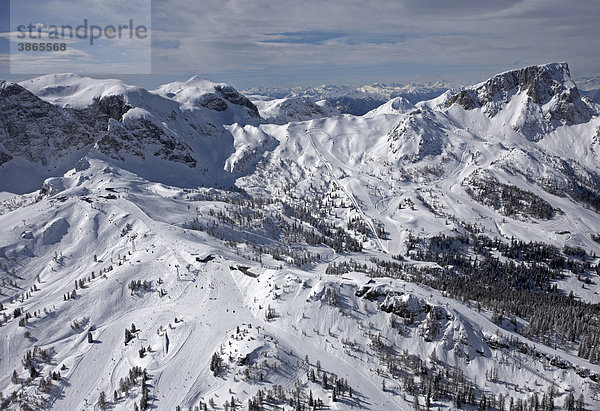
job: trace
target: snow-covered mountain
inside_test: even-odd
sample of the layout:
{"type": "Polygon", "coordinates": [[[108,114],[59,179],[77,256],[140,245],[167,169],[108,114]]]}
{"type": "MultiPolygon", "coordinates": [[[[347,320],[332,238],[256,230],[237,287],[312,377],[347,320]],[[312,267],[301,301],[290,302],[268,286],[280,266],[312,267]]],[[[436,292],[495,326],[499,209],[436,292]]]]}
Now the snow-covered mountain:
{"type": "Polygon", "coordinates": [[[230,86],[211,82],[195,77],[187,81],[167,84],[154,91],[127,85],[119,80],[97,80],[70,74],[42,76],[19,84],[3,83],[3,129],[8,131],[3,141],[2,158],[6,175],[13,175],[17,181],[7,180],[0,184],[0,190],[32,191],[40,185],[45,177],[61,175],[85,155],[111,160],[120,166],[152,180],[182,186],[211,185],[217,183],[232,184],[229,174],[224,172],[224,165],[235,150],[234,138],[223,125],[256,126],[262,122],[256,106],[230,86]],[[35,177],[28,175],[28,181],[19,180],[24,168],[37,170],[35,177]]]}
{"type": "Polygon", "coordinates": [[[366,117],[373,117],[386,114],[396,115],[405,113],[409,111],[415,107],[415,106],[403,97],[395,97],[387,102],[365,114],[366,117]]]}
{"type": "Polygon", "coordinates": [[[54,75],[0,86],[0,190],[20,193],[0,202],[0,351],[0,407],[12,409],[174,409],[421,409],[596,409],[600,408],[600,120],[598,105],[579,93],[564,62],[504,72],[482,83],[417,103],[397,97],[363,116],[318,114],[311,100],[291,99],[256,105],[229,86],[195,78],[149,91],[114,80],[95,80],[72,75],[54,75]]]}
{"type": "Polygon", "coordinates": [[[357,87],[324,85],[309,88],[297,87],[288,89],[278,88],[254,88],[243,91],[249,95],[266,97],[272,100],[286,98],[309,98],[315,101],[325,100],[340,112],[346,114],[363,115],[394,98],[401,97],[413,104],[437,97],[450,88],[448,84],[440,82],[421,84],[414,83],[406,84],[387,84],[379,83],[357,87]]]}
{"type": "Polygon", "coordinates": [[[592,76],[590,77],[586,77],[580,78],[575,81],[580,91],[584,91],[595,90],[600,88],[600,76],[592,76]]]}
{"type": "Polygon", "coordinates": [[[509,120],[512,128],[533,140],[541,139],[544,135],[562,125],[571,125],[589,122],[593,114],[597,114],[589,102],[582,100],[575,83],[571,81],[567,64],[563,63],[543,66],[535,66],[500,74],[485,82],[466,89],[450,98],[446,105],[458,104],[466,110],[482,109],[491,119],[502,112],[510,114],[510,119],[506,115],[504,120],[509,120]]]}
{"type": "MultiPolygon", "coordinates": [[[[86,148],[92,145],[100,128],[97,113],[81,113],[71,110],[63,110],[40,99],[24,88],[14,83],[0,82],[0,109],[2,113],[0,120],[0,162],[3,177],[0,186],[1,191],[29,192],[39,188],[42,181],[51,173],[62,174],[74,165],[82,155],[86,148]]],[[[93,111],[98,111],[99,107],[94,107],[93,111]]]]}
{"type": "Polygon", "coordinates": [[[294,97],[278,99],[272,99],[262,96],[251,96],[249,97],[257,107],[261,115],[268,123],[277,124],[287,124],[287,123],[328,117],[340,115],[340,112],[335,108],[326,100],[314,101],[310,98],[302,97],[294,97]]]}

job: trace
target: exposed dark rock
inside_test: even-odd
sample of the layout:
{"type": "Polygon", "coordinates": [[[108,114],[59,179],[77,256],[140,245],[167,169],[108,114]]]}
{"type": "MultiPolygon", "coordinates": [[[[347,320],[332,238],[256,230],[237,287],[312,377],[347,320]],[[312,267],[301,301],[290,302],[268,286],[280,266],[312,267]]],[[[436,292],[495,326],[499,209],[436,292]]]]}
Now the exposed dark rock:
{"type": "Polygon", "coordinates": [[[255,105],[246,97],[238,92],[237,90],[230,86],[224,86],[216,85],[215,90],[221,94],[226,100],[234,104],[246,107],[249,109],[251,116],[258,118],[260,117],[259,111],[255,105]]]}
{"type": "Polygon", "coordinates": [[[3,157],[3,162],[10,161],[9,157],[21,156],[32,162],[39,162],[43,165],[48,165],[51,159],[59,160],[73,151],[80,149],[94,142],[94,131],[80,122],[73,109],[62,109],[40,99],[24,88],[14,83],[0,82],[0,139],[6,151],[3,157]]]}
{"type": "Polygon", "coordinates": [[[8,154],[5,153],[0,151],[0,166],[5,163],[13,159],[13,157],[8,154]]]}
{"type": "Polygon", "coordinates": [[[528,100],[524,110],[536,114],[531,120],[524,118],[514,127],[535,140],[539,139],[542,134],[563,124],[571,125],[588,122],[594,114],[594,109],[583,100],[575,84],[571,80],[567,63],[555,63],[539,66],[532,66],[499,74],[480,84],[461,91],[450,97],[447,103],[448,107],[454,104],[458,104],[466,110],[470,110],[483,107],[486,113],[491,117],[496,116],[515,94],[526,93],[528,100]],[[536,124],[540,119],[547,122],[547,126],[536,124]]]}
{"type": "Polygon", "coordinates": [[[99,112],[108,116],[118,121],[122,121],[123,116],[127,111],[131,109],[131,105],[127,104],[123,96],[117,95],[107,96],[95,100],[95,104],[97,104],[99,112]]]}
{"type": "Polygon", "coordinates": [[[215,111],[221,112],[227,110],[228,106],[226,101],[225,101],[214,93],[210,93],[203,96],[199,102],[200,105],[208,109],[215,111]]]}
{"type": "Polygon", "coordinates": [[[117,122],[113,122],[110,127],[109,132],[97,142],[96,147],[100,152],[109,157],[117,160],[124,161],[124,155],[133,155],[141,158],[145,158],[144,152],[148,149],[153,150],[153,155],[171,161],[185,164],[192,169],[196,166],[196,161],[191,154],[193,150],[186,144],[169,135],[160,127],[149,120],[140,118],[136,120],[128,122],[127,127],[117,122]]]}

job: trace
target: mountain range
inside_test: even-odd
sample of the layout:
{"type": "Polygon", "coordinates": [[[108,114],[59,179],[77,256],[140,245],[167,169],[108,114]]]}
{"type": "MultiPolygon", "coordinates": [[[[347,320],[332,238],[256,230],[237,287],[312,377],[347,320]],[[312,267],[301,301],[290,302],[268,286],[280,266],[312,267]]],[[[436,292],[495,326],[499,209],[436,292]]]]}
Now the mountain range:
{"type": "Polygon", "coordinates": [[[264,87],[257,87],[243,91],[251,98],[287,99],[292,98],[309,98],[315,101],[324,100],[343,114],[363,115],[396,97],[401,97],[414,104],[420,101],[428,100],[437,97],[453,87],[444,82],[435,82],[427,83],[392,84],[378,83],[356,87],[352,86],[344,86],[324,85],[313,87],[274,88],[264,87]]]}
{"type": "Polygon", "coordinates": [[[0,352],[0,409],[47,409],[387,409],[599,409],[600,400],[600,106],[588,91],[580,92],[565,63],[552,63],[503,72],[481,83],[459,89],[439,85],[412,89],[381,85],[351,93],[325,89],[293,94],[254,89],[242,94],[230,86],[197,77],[147,90],[116,80],[97,80],[73,74],[47,75],[18,83],[0,82],[0,212],[0,352]],[[363,99],[369,93],[379,104],[344,109],[343,98],[363,99]]]}

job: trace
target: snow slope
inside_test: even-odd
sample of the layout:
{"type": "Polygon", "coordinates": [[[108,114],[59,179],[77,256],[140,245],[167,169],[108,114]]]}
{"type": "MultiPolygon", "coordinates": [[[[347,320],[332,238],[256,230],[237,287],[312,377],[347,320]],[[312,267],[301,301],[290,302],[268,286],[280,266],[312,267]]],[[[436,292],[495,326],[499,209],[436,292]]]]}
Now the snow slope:
{"type": "MultiPolygon", "coordinates": [[[[51,123],[65,117],[92,131],[81,150],[64,143],[50,159],[61,167],[51,172],[29,151],[17,152],[16,134],[5,126],[0,152],[13,157],[0,166],[4,191],[34,176],[40,184],[0,202],[0,351],[0,399],[8,408],[101,409],[101,392],[112,409],[193,407],[230,408],[232,398],[239,409],[262,398],[264,409],[310,408],[309,401],[322,400],[326,409],[412,409],[416,403],[433,407],[475,409],[485,397],[500,402],[500,395],[520,401],[551,394],[561,406],[573,392],[589,410],[600,408],[600,367],[596,359],[577,355],[581,342],[528,335],[529,320],[506,312],[502,317],[481,302],[452,298],[452,293],[423,285],[436,279],[415,277],[419,269],[431,269],[440,276],[452,273],[454,263],[445,265],[426,253],[428,240],[449,238],[469,261],[485,259],[475,252],[474,238],[502,243],[541,241],[570,263],[551,284],[578,304],[598,303],[598,278],[600,181],[597,107],[580,97],[564,63],[558,63],[502,73],[480,84],[412,106],[399,97],[364,116],[339,116],[265,124],[253,103],[228,86],[196,78],[147,91],[114,81],[85,79],[72,75],[45,76],[20,86],[2,83],[3,124],[18,124],[16,112],[51,123]],[[18,178],[18,164],[40,167],[18,178]]],[[[70,136],[50,133],[36,136],[42,147],[70,136]]],[[[523,262],[496,249],[489,252],[499,261],[523,262]]],[[[31,131],[17,136],[31,140],[31,131]]]]}
{"type": "MultiPolygon", "coordinates": [[[[131,174],[92,159],[86,171],[68,173],[62,182],[66,190],[3,216],[2,252],[10,262],[17,257],[22,264],[16,287],[4,287],[9,293],[36,288],[21,301],[3,301],[8,313],[18,307],[33,317],[21,328],[15,318],[3,326],[1,375],[4,394],[17,389],[29,403],[46,400],[45,406],[55,409],[93,408],[103,390],[116,409],[128,409],[141,398],[139,383],[114,401],[112,393],[135,365],[146,369],[152,407],[190,407],[213,400],[220,404],[234,396],[242,405],[261,388],[272,385],[302,389],[304,402],[309,389],[333,409],[346,409],[358,399],[366,409],[408,409],[414,400],[390,377],[378,377],[377,340],[425,360],[434,370],[438,361],[460,367],[471,381],[486,381],[483,374],[496,366],[498,378],[484,384],[487,392],[514,394],[509,382],[515,382],[527,393],[555,383],[561,392],[572,387],[584,393],[591,406],[598,406],[575,369],[548,368],[545,361],[512,351],[491,349],[485,341],[507,342],[509,337],[524,339],[490,322],[488,313],[480,313],[433,290],[400,280],[372,280],[360,273],[337,276],[325,275],[317,268],[303,270],[265,258],[262,264],[245,260],[232,249],[203,232],[185,228],[185,223],[225,205],[216,201],[194,201],[186,191],[146,182],[131,174]],[[47,394],[27,384],[11,384],[10,376],[15,368],[20,382],[28,377],[19,362],[21,354],[36,347],[49,352],[51,361],[35,363],[39,373],[60,372],[61,377],[47,394]],[[318,363],[322,371],[348,380],[355,397],[342,396],[339,402],[331,402],[331,391],[307,380],[306,373],[318,363]],[[209,371],[209,360],[215,352],[223,358],[225,368],[215,376],[209,371]],[[414,318],[412,325],[402,325],[390,311],[408,310],[414,318]],[[428,313],[433,307],[441,314],[433,332],[428,313]],[[148,282],[148,289],[131,290],[130,283],[138,280],[148,282]],[[135,324],[133,339],[124,345],[123,332],[135,324]],[[65,299],[79,279],[85,282],[76,289],[76,296],[65,299]],[[497,363],[500,355],[509,367],[497,363]],[[86,341],[90,329],[93,343],[86,341]],[[148,349],[141,359],[139,349],[148,349]],[[437,360],[429,359],[435,349],[437,360]]],[[[600,374],[600,367],[546,346],[534,345],[541,352],[600,374]]]]}
{"type": "Polygon", "coordinates": [[[414,108],[414,105],[409,102],[409,101],[402,97],[395,97],[389,101],[365,114],[366,117],[372,117],[385,114],[402,114],[414,108]]]}
{"type": "Polygon", "coordinates": [[[286,98],[270,100],[259,96],[250,96],[263,118],[269,123],[276,124],[285,124],[296,121],[302,121],[320,118],[336,116],[340,115],[339,111],[333,107],[325,100],[316,102],[309,98],[301,97],[286,98]]]}

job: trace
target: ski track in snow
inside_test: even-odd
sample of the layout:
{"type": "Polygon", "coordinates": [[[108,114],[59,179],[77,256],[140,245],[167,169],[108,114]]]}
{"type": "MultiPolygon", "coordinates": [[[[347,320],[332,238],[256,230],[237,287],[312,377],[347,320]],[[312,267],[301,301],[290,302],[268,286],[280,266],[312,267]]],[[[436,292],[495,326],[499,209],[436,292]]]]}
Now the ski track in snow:
{"type": "Polygon", "coordinates": [[[347,196],[353,204],[365,223],[367,224],[380,248],[383,252],[388,253],[387,247],[384,246],[382,241],[379,238],[376,230],[371,219],[365,214],[356,198],[354,193],[348,188],[348,185],[341,181],[336,175],[333,169],[331,159],[339,167],[343,170],[348,169],[342,162],[338,160],[330,153],[325,151],[325,150],[319,142],[320,149],[318,148],[313,135],[312,135],[311,131],[308,131],[309,138],[314,149],[321,161],[327,168],[331,176],[337,183],[339,187],[343,189],[347,196]],[[325,158],[325,155],[330,156],[329,160],[325,158]]]}

